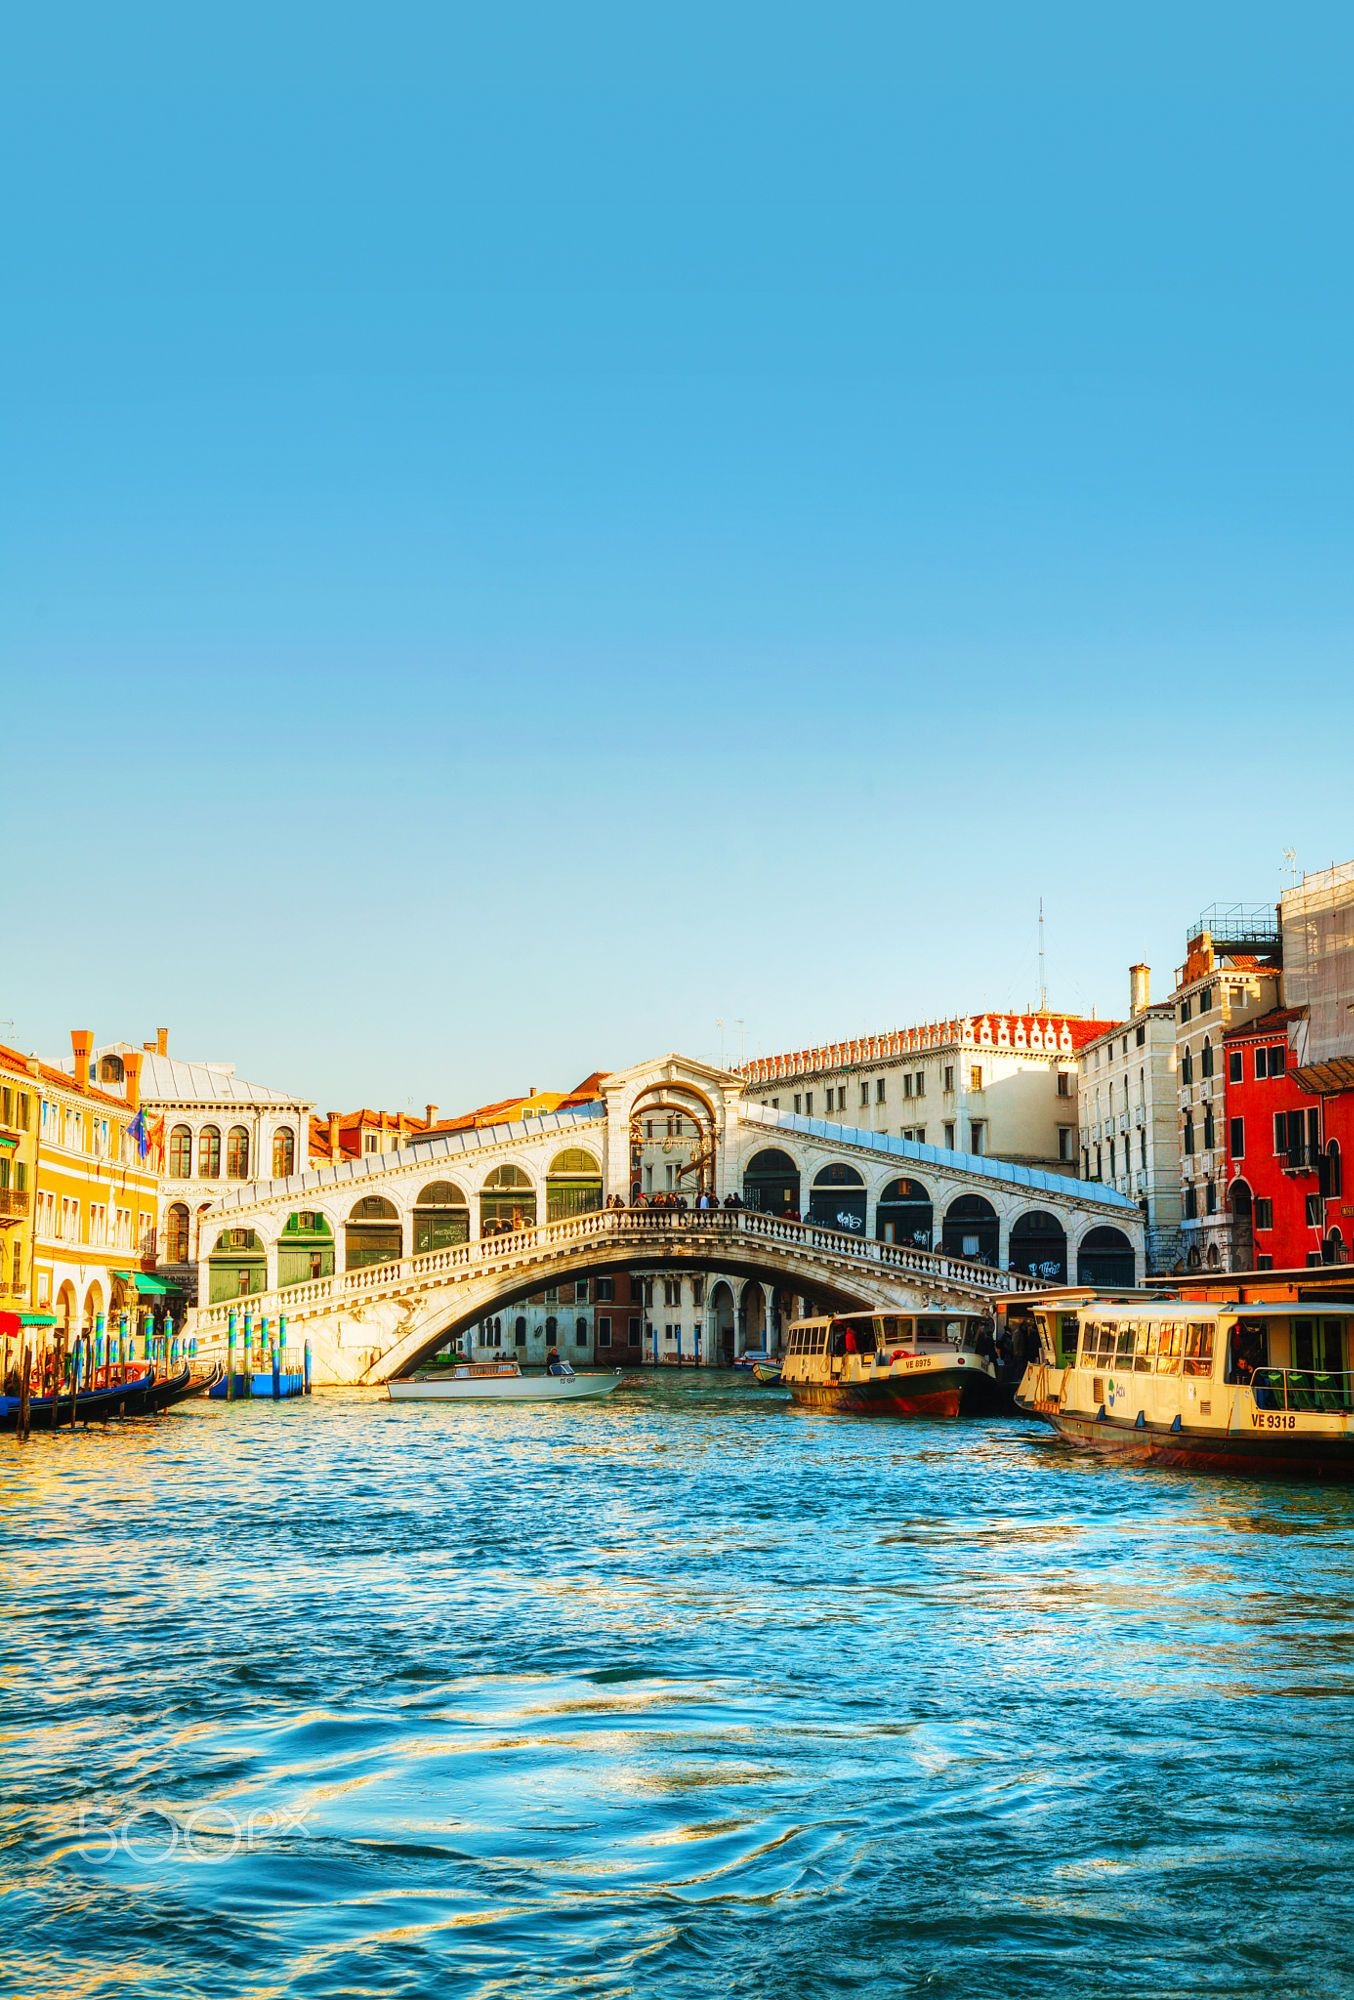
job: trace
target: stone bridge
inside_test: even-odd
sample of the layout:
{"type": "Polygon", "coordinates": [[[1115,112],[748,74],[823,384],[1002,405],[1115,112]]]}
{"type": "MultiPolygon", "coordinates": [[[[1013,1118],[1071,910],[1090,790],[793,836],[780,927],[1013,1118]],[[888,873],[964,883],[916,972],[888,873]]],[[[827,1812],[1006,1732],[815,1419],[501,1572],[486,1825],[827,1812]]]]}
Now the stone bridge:
{"type": "Polygon", "coordinates": [[[415,1139],[400,1150],[236,1188],[203,1216],[198,1341],[223,1339],[230,1309],[288,1321],[288,1341],[310,1340],[317,1381],[382,1381],[492,1311],[572,1279],[616,1269],[695,1268],[759,1278],[791,1297],[903,1310],[930,1302],[959,1304],[1034,1280],[1130,1284],[1142,1275],[1142,1219],[1134,1204],[1097,1184],[780,1112],[746,1101],[742,1077],[675,1055],[602,1078],[597,1101],[576,1108],[415,1139]],[[687,1200],[684,1209],[635,1206],[638,1191],[687,1200]],[[742,1208],[697,1209],[700,1194],[721,1203],[732,1193],[742,1208]]]}
{"type": "Polygon", "coordinates": [[[746,1209],[682,1212],[645,1208],[603,1210],[380,1265],[351,1270],[248,1299],[220,1303],[199,1312],[195,1324],[200,1347],[221,1348],[231,1319],[246,1303],[255,1318],[286,1316],[288,1345],[310,1340],[316,1380],[377,1382],[405,1372],[483,1317],[541,1289],[610,1270],[684,1266],[766,1280],[839,1309],[866,1308],[913,1312],[928,1307],[971,1307],[1016,1289],[1038,1289],[1039,1280],[908,1246],[896,1245],[746,1209]]]}

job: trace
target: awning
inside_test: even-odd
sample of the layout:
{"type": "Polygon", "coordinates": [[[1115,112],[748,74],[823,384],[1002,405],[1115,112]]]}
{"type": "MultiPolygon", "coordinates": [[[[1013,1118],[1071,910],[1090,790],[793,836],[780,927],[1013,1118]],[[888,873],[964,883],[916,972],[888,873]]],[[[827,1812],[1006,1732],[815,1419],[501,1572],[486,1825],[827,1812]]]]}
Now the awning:
{"type": "Polygon", "coordinates": [[[142,1272],[114,1271],[112,1275],[123,1282],[133,1283],[139,1296],[156,1297],[168,1295],[181,1289],[154,1275],[142,1272]]]}
{"type": "Polygon", "coordinates": [[[0,1132],[0,1147],[12,1149],[16,1149],[19,1143],[18,1137],[4,1132],[0,1132]]]}

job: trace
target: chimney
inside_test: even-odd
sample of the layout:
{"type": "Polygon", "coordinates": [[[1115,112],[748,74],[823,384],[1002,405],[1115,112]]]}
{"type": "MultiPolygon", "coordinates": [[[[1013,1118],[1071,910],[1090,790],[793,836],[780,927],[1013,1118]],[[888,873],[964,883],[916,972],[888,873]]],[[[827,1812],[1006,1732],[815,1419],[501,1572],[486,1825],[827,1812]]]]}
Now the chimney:
{"type": "Polygon", "coordinates": [[[168,1050],[168,1037],[169,1031],[167,1027],[157,1027],[156,1034],[155,1052],[160,1056],[167,1056],[168,1050]]]}
{"type": "Polygon", "coordinates": [[[93,1045],[93,1033],[87,1030],[71,1030],[71,1039],[73,1054],[73,1075],[76,1088],[82,1090],[88,1089],[89,1079],[90,1059],[93,1045]]]}
{"type": "Polygon", "coordinates": [[[128,1052],[123,1056],[126,1100],[131,1110],[136,1113],[140,1105],[140,1082],[142,1066],[144,1058],[142,1052],[128,1052]]]}
{"type": "Polygon", "coordinates": [[[403,1113],[398,1115],[397,1128],[398,1147],[402,1149],[407,1136],[408,1126],[406,1117],[403,1113]]]}
{"type": "Polygon", "coordinates": [[[430,1129],[435,1123],[439,1107],[433,1103],[428,1103],[425,1108],[426,1110],[426,1123],[430,1129]]]}
{"type": "Polygon", "coordinates": [[[329,1156],[332,1163],[339,1160],[341,1156],[341,1140],[340,1133],[341,1113],[331,1110],[328,1114],[329,1136],[329,1156]]]}
{"type": "Polygon", "coordinates": [[[1130,1015],[1134,1017],[1146,1011],[1150,1004],[1150,966],[1142,962],[1130,966],[1130,1015]]]}

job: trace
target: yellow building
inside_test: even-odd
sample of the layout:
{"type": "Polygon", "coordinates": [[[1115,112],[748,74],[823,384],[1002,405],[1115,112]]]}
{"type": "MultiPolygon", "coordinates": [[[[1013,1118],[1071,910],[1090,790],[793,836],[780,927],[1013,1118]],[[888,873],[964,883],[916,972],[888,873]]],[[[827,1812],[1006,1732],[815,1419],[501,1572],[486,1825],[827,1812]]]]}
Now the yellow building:
{"type": "Polygon", "coordinates": [[[155,1267],[158,1205],[158,1153],[154,1137],[144,1135],[144,1120],[138,1125],[140,1056],[125,1059],[125,1096],[112,1095],[90,1082],[92,1035],[87,1031],[72,1031],[73,1075],[35,1059],[18,1057],[28,1080],[21,1087],[32,1096],[36,1163],[33,1178],[30,1307],[54,1315],[57,1329],[73,1335],[94,1329],[96,1315],[136,1314],[139,1291],[163,1289],[137,1281],[155,1267]]]}
{"type": "Polygon", "coordinates": [[[34,1197],[36,1181],[38,1110],[42,1090],[27,1057],[0,1044],[0,1310],[23,1311],[31,1303],[34,1197]]]}

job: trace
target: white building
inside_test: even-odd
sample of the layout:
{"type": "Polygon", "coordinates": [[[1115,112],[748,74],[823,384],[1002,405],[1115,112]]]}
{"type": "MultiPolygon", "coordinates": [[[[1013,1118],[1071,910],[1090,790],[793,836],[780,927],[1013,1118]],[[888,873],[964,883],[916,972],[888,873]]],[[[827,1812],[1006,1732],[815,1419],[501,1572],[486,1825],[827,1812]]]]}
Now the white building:
{"type": "Polygon", "coordinates": [[[1231,1220],[1226,1197],[1227,1165],[1223,1034],[1274,1010],[1282,1002],[1282,949],[1276,906],[1213,905],[1193,928],[1171,1000],[1174,1012],[1181,1163],[1181,1245],[1185,1269],[1231,1268],[1231,1220]]]}
{"type": "Polygon", "coordinates": [[[160,1169],[159,1271],[196,1299],[198,1261],[214,1246],[200,1241],[201,1215],[233,1185],[300,1172],[308,1163],[309,1123],[314,1106],[295,1095],[236,1077],[233,1064],[173,1059],[168,1054],[168,1029],[159,1028],[155,1040],[141,1047],[118,1041],[94,1050],[92,1067],[96,1081],[107,1088],[122,1088],[127,1055],[141,1054],[140,1103],[153,1139],[153,1159],[160,1169]]]}
{"type": "Polygon", "coordinates": [[[810,1118],[847,1119],[855,1126],[958,1152],[1075,1175],[1078,1167],[1078,1061],[1081,1048],[1105,1034],[1112,1023],[1059,1014],[1014,1015],[993,1012],[755,1060],[743,1066],[749,1099],[810,1118]]]}
{"type": "Polygon", "coordinates": [[[1078,1059],[1082,1178],[1108,1185],[1139,1203],[1145,1221],[1148,1271],[1169,1271],[1181,1256],[1181,1126],[1177,1093],[1175,1008],[1171,1000],[1150,1003],[1150,967],[1140,963],[1131,967],[1129,1017],[1084,1046],[1078,1059]]]}

